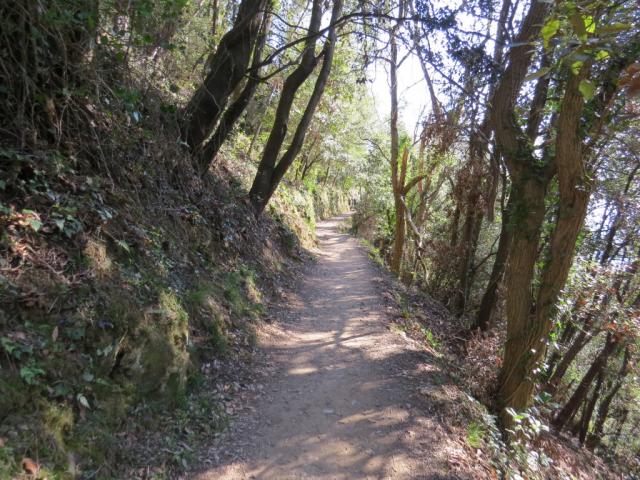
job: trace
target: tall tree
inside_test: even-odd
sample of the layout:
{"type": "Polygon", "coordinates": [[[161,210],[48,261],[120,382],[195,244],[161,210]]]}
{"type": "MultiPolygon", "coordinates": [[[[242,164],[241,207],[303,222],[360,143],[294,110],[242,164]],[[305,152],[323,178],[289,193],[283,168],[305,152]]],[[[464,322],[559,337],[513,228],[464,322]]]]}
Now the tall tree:
{"type": "Polygon", "coordinates": [[[214,129],[228,102],[230,95],[239,85],[245,77],[259,36],[268,0],[242,0],[233,27],[222,38],[216,50],[207,63],[209,70],[203,82],[196,91],[187,105],[181,133],[183,141],[190,147],[192,151],[198,153],[203,143],[214,129]]]}
{"type": "Polygon", "coordinates": [[[225,141],[229,138],[234,126],[249,104],[253,97],[260,82],[259,71],[262,58],[262,52],[264,48],[270,24],[270,16],[267,11],[264,16],[258,37],[255,42],[252,63],[247,75],[247,80],[240,94],[235,100],[224,112],[214,132],[201,150],[197,155],[196,160],[199,172],[202,175],[207,172],[211,164],[215,159],[225,141]]]}
{"type": "Polygon", "coordinates": [[[334,0],[327,38],[320,54],[316,55],[315,49],[320,30],[322,15],[322,1],[313,0],[312,11],[303,52],[299,65],[285,80],[276,111],[276,116],[249,194],[250,200],[257,214],[262,213],[281,180],[301,149],[311,120],[324,91],[325,86],[330,74],[337,37],[336,32],[336,24],[342,9],[342,0],[334,0]],[[289,146],[280,158],[280,151],[286,138],[291,111],[297,91],[312,73],[322,57],[322,65],[315,83],[313,91],[294,133],[289,146]]]}
{"type": "MultiPolygon", "coordinates": [[[[491,118],[498,146],[505,159],[512,182],[511,193],[515,207],[509,216],[513,227],[508,262],[505,273],[507,333],[503,364],[498,383],[498,398],[504,423],[510,424],[511,420],[506,409],[521,411],[528,407],[534,390],[535,380],[534,372],[544,355],[557,299],[566,281],[573,258],[573,251],[585,217],[590,196],[591,184],[587,159],[609,119],[608,113],[618,90],[617,78],[635,56],[638,47],[636,38],[608,61],[608,68],[593,72],[593,59],[573,63],[571,54],[562,58],[557,90],[562,91],[558,114],[549,121],[549,128],[555,129],[555,138],[545,146],[542,156],[537,155],[534,146],[516,120],[516,102],[520,89],[531,64],[533,52],[528,45],[538,37],[544,25],[545,45],[558,29],[559,20],[545,24],[544,20],[550,10],[547,2],[534,1],[528,9],[514,47],[508,53],[508,65],[500,80],[492,99],[491,118]],[[545,217],[545,201],[549,183],[556,173],[558,180],[558,210],[553,220],[551,236],[536,291],[533,282],[539,254],[540,233],[545,217]],[[585,110],[586,99],[590,109],[585,110]]],[[[586,21],[594,22],[593,17],[580,16],[581,29],[573,24],[580,42],[587,42],[586,21]]],[[[613,15],[604,20],[612,20],[613,15]]]]}

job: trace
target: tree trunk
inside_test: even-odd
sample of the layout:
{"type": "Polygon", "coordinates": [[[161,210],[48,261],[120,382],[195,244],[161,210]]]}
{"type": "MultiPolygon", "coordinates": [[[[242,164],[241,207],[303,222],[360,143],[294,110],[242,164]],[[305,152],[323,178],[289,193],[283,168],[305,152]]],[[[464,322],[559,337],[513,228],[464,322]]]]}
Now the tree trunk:
{"type": "Polygon", "coordinates": [[[581,445],[584,445],[589,429],[595,406],[599,398],[604,380],[604,370],[601,369],[597,377],[593,392],[591,397],[585,406],[580,420],[579,437],[579,441],[581,445]]]}
{"type": "Polygon", "coordinates": [[[477,208],[477,203],[479,199],[479,194],[477,195],[471,195],[468,199],[465,218],[463,225],[461,242],[462,250],[458,267],[458,280],[454,303],[455,312],[459,315],[463,315],[465,311],[471,288],[472,280],[472,268],[474,263],[478,240],[483,217],[482,213],[477,208]]]}
{"type": "Polygon", "coordinates": [[[203,83],[194,94],[186,108],[186,113],[181,134],[184,142],[188,144],[192,151],[197,152],[201,145],[210,134],[227,104],[229,97],[243,79],[246,73],[260,28],[267,0],[242,0],[233,28],[223,36],[217,49],[208,63],[210,69],[203,83]]]}
{"type": "Polygon", "coordinates": [[[300,180],[303,181],[313,165],[317,164],[316,163],[320,158],[321,154],[319,152],[312,160],[305,163],[302,170],[300,180]]]}
{"type": "Polygon", "coordinates": [[[561,358],[556,367],[547,381],[544,387],[544,391],[551,395],[555,395],[559,385],[568,368],[579,353],[595,336],[590,331],[592,324],[592,320],[589,316],[580,330],[567,350],[561,358]]]}
{"type": "Polygon", "coordinates": [[[622,431],[627,420],[630,412],[630,408],[626,406],[622,409],[621,414],[616,423],[616,427],[612,436],[613,440],[612,439],[611,446],[613,451],[617,450],[620,439],[622,435],[622,431]]]}
{"type": "Polygon", "coordinates": [[[225,111],[214,133],[196,158],[197,165],[200,175],[204,175],[209,169],[212,163],[215,159],[220,149],[229,136],[232,131],[234,126],[242,114],[253,97],[260,82],[259,73],[259,66],[262,54],[270,24],[270,19],[267,13],[265,13],[258,37],[256,41],[255,46],[250,74],[246,84],[239,96],[225,111]]]}
{"type": "MultiPolygon", "coordinates": [[[[578,316],[572,314],[572,315],[564,316],[559,322],[564,324],[564,326],[556,347],[547,361],[547,367],[546,369],[547,379],[550,379],[563,355],[562,349],[565,349],[569,343],[573,338],[577,331],[575,322],[578,316]]],[[[578,306],[577,301],[574,305],[574,312],[577,313],[578,306]]]]}
{"type": "Polygon", "coordinates": [[[617,340],[610,334],[608,334],[605,344],[602,349],[593,362],[585,375],[571,397],[553,420],[553,425],[558,431],[562,430],[567,423],[571,421],[581,403],[583,402],[593,381],[605,366],[609,357],[618,346],[617,340]]]}
{"type": "Polygon", "coordinates": [[[606,394],[599,405],[593,430],[589,435],[587,439],[587,448],[592,450],[598,445],[604,429],[604,425],[608,417],[611,404],[613,400],[622,386],[626,377],[630,370],[630,363],[631,351],[628,346],[624,351],[623,361],[620,370],[615,378],[613,385],[606,394]]]}
{"type": "Polygon", "coordinates": [[[508,256],[509,248],[511,237],[509,223],[509,212],[512,207],[510,199],[502,215],[502,224],[499,239],[498,248],[487,287],[483,295],[473,329],[479,329],[482,331],[487,331],[492,327],[493,321],[492,317],[498,298],[497,294],[499,286],[503,276],[508,256]]]}
{"type": "Polygon", "coordinates": [[[405,233],[405,219],[404,208],[401,198],[401,187],[402,183],[398,167],[400,144],[399,146],[398,119],[398,82],[397,78],[398,62],[398,49],[396,35],[400,24],[399,22],[389,30],[390,57],[389,63],[390,120],[390,156],[392,189],[394,197],[394,204],[396,217],[395,219],[393,248],[390,261],[390,269],[397,277],[400,273],[405,233]]]}
{"type": "MultiPolygon", "coordinates": [[[[509,407],[519,412],[527,409],[533,390],[532,372],[539,357],[539,352],[531,352],[534,342],[539,336],[539,326],[534,324],[534,317],[531,312],[532,280],[537,259],[541,225],[545,215],[546,182],[538,177],[530,177],[525,180],[514,180],[511,193],[514,203],[528,213],[514,228],[507,266],[505,272],[507,332],[503,363],[498,382],[499,387],[498,394],[499,402],[503,408],[509,407]]],[[[509,424],[511,418],[503,416],[503,421],[509,424]]]]}
{"type": "Polygon", "coordinates": [[[402,157],[402,162],[400,170],[400,174],[398,177],[397,166],[392,165],[392,177],[394,200],[395,214],[394,241],[390,265],[391,271],[398,276],[400,275],[406,235],[406,222],[405,218],[406,212],[406,207],[402,197],[407,165],[409,150],[405,147],[402,157]]]}
{"type": "Polygon", "coordinates": [[[285,139],[291,110],[296,93],[302,84],[311,74],[320,57],[315,57],[315,45],[322,17],[321,0],[314,0],[308,35],[301,63],[285,81],[279,103],[276,112],[276,117],[255,178],[249,194],[250,199],[257,215],[261,214],[284,175],[297,156],[304,142],[306,132],[320,100],[330,73],[337,36],[335,24],[340,14],[342,6],[342,0],[334,0],[329,30],[322,54],[323,62],[311,95],[304,112],[297,126],[289,147],[277,163],[280,150],[285,139]]]}
{"type": "MultiPolygon", "coordinates": [[[[534,390],[535,371],[546,352],[546,344],[557,299],[566,281],[572,261],[574,248],[586,214],[590,188],[583,161],[583,143],[580,131],[584,100],[579,90],[580,82],[585,79],[589,71],[588,61],[577,75],[567,74],[567,80],[557,119],[557,133],[555,141],[555,154],[541,171],[531,149],[531,144],[515,122],[515,99],[530,62],[530,53],[520,51],[518,46],[509,52],[510,63],[493,98],[492,119],[495,126],[496,138],[513,179],[513,192],[516,211],[523,212],[525,219],[514,218],[514,236],[505,275],[507,290],[507,337],[503,365],[499,377],[498,400],[501,407],[522,411],[528,407],[534,390]],[[559,209],[534,303],[531,298],[534,267],[537,259],[541,225],[544,219],[544,203],[546,186],[554,173],[557,168],[559,188],[559,209]]],[[[531,32],[537,34],[547,9],[534,1],[524,21],[518,40],[529,41],[531,32]],[[530,15],[537,10],[538,15],[530,15]]],[[[508,426],[513,421],[504,409],[502,418],[508,426]]]]}
{"type": "Polygon", "coordinates": [[[455,309],[459,315],[464,314],[472,285],[472,273],[480,230],[483,219],[483,211],[477,207],[482,197],[482,178],[485,171],[484,166],[487,146],[485,140],[490,134],[489,122],[485,119],[482,125],[471,133],[469,140],[469,154],[470,158],[468,164],[470,182],[467,181],[468,189],[464,198],[465,220],[463,224],[461,244],[462,250],[458,264],[457,281],[457,287],[454,300],[455,309]]]}
{"type": "MultiPolygon", "coordinates": [[[[506,381],[501,384],[501,399],[508,399],[515,393],[518,398],[516,411],[527,406],[532,395],[534,386],[532,373],[546,353],[546,342],[552,326],[552,319],[558,297],[566,282],[572,262],[575,245],[586,216],[590,192],[590,188],[583,162],[582,143],[578,135],[584,100],[579,90],[580,81],[586,76],[587,70],[584,66],[579,75],[571,75],[565,90],[558,122],[555,161],[557,168],[559,188],[559,209],[551,239],[547,257],[542,273],[534,309],[529,300],[526,307],[530,311],[528,323],[521,323],[513,317],[509,319],[515,324],[510,333],[508,326],[507,345],[510,341],[520,349],[517,362],[526,366],[519,379],[514,382],[513,378],[500,377],[506,381]]],[[[509,288],[516,288],[512,275],[508,282],[509,288]]],[[[533,276],[531,269],[527,282],[530,289],[533,276]]],[[[510,369],[505,355],[504,370],[508,373],[510,369]]],[[[527,311],[517,312],[527,318],[527,311]]],[[[514,236],[521,236],[522,232],[518,231],[514,236]]],[[[517,297],[522,294],[513,292],[517,297]]],[[[538,229],[542,223],[541,218],[538,229]]]]}
{"type": "Polygon", "coordinates": [[[459,231],[460,209],[458,205],[456,205],[453,215],[453,218],[451,224],[451,238],[450,243],[451,247],[457,246],[458,242],[459,231]]]}

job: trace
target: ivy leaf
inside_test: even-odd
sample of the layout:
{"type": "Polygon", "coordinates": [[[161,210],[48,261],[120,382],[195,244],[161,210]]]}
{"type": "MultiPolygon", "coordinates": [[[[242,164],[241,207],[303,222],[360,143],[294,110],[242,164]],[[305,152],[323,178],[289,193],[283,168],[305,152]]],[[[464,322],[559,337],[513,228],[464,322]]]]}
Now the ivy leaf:
{"type": "Polygon", "coordinates": [[[42,222],[36,218],[31,217],[26,220],[31,229],[35,231],[36,232],[38,232],[42,226],[42,222]]]}
{"type": "Polygon", "coordinates": [[[76,398],[81,405],[88,409],[90,409],[90,405],[86,397],[82,394],[78,394],[76,398]]]}
{"type": "Polygon", "coordinates": [[[560,27],[560,20],[556,19],[551,19],[541,28],[541,33],[543,40],[544,47],[547,48],[549,44],[549,40],[554,36],[555,36],[558,31],[560,27]]]}
{"type": "Polygon", "coordinates": [[[593,82],[589,80],[584,79],[580,81],[579,90],[582,95],[586,101],[590,100],[594,97],[595,91],[595,86],[593,82]]]}
{"type": "Polygon", "coordinates": [[[585,27],[585,23],[583,17],[575,10],[570,17],[570,21],[575,32],[580,40],[584,43],[587,39],[587,31],[585,27]]]}
{"type": "Polygon", "coordinates": [[[65,223],[64,219],[55,219],[54,222],[60,231],[63,232],[65,223]]]}
{"type": "Polygon", "coordinates": [[[541,77],[547,74],[551,70],[550,67],[543,67],[537,71],[530,74],[525,77],[524,81],[530,81],[541,77]]]}
{"type": "Polygon", "coordinates": [[[584,63],[584,62],[580,60],[576,60],[578,61],[573,62],[571,66],[572,73],[575,75],[578,75],[584,63]]]}
{"type": "Polygon", "coordinates": [[[33,365],[26,365],[21,368],[19,373],[21,378],[29,385],[36,385],[38,382],[37,377],[45,374],[45,371],[42,369],[33,365]]]}
{"type": "Polygon", "coordinates": [[[599,61],[610,57],[610,55],[608,51],[604,50],[599,50],[594,58],[599,61]]]}
{"type": "Polygon", "coordinates": [[[592,16],[588,15],[583,17],[583,18],[585,29],[587,33],[594,34],[596,30],[596,24],[595,20],[592,16]]]}

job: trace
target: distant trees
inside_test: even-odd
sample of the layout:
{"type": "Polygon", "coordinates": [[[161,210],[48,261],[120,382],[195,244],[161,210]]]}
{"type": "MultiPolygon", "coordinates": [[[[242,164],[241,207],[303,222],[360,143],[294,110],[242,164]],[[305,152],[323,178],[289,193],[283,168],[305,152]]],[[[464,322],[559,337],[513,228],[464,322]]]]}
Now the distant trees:
{"type": "MultiPolygon", "coordinates": [[[[252,133],[251,151],[265,127],[267,133],[248,199],[259,216],[294,163],[297,182],[328,181],[341,162],[322,151],[323,133],[312,126],[331,76],[338,36],[347,18],[357,19],[347,34],[357,36],[362,47],[357,60],[365,70],[372,61],[383,62],[389,76],[390,105],[387,141],[372,140],[368,160],[385,162],[372,170],[383,176],[387,188],[381,196],[383,182],[371,180],[368,206],[375,206],[378,219],[391,271],[406,281],[418,281],[439,297],[476,332],[505,327],[506,338],[495,398],[504,424],[509,426],[513,412],[527,410],[537,392],[552,396],[563,404],[553,417],[556,428],[571,428],[585,444],[593,446],[612,412],[622,419],[615,397],[624,391],[633,358],[629,331],[608,325],[603,312],[617,307],[616,326],[632,306],[636,284],[628,278],[638,254],[634,231],[624,222],[630,207],[609,192],[603,212],[594,212],[593,202],[606,188],[625,198],[634,195],[637,169],[625,164],[624,182],[603,172],[603,162],[611,165],[636,147],[627,137],[624,148],[613,137],[624,128],[630,128],[630,109],[623,94],[634,94],[639,90],[637,13],[627,1],[604,9],[594,5],[554,5],[542,0],[533,0],[521,11],[509,0],[489,2],[478,13],[468,6],[461,7],[494,35],[491,44],[456,24],[456,11],[436,8],[427,3],[402,0],[381,9],[365,2],[346,15],[341,0],[332,2],[327,26],[322,27],[325,5],[312,0],[302,29],[274,19],[288,34],[270,45],[272,6],[261,0],[242,0],[233,24],[208,62],[212,69],[187,106],[183,137],[193,150],[199,172],[204,173],[255,97],[261,83],[277,77],[277,87],[270,89],[258,129],[252,133]],[[420,62],[432,111],[417,127],[413,145],[399,125],[398,69],[412,54],[420,62]],[[590,260],[613,272],[607,288],[616,293],[589,294],[574,286],[573,272],[590,260]],[[581,377],[572,392],[566,382],[567,372],[581,361],[581,377]],[[597,248],[585,238],[591,217],[599,219],[597,248]],[[510,26],[514,17],[520,17],[515,32],[510,26]],[[588,350],[592,357],[587,366],[583,357],[588,350]],[[309,130],[314,133],[303,151],[309,130]],[[441,41],[440,50],[431,42],[441,41]]],[[[587,278],[598,285],[603,274],[600,270],[587,278]]]]}

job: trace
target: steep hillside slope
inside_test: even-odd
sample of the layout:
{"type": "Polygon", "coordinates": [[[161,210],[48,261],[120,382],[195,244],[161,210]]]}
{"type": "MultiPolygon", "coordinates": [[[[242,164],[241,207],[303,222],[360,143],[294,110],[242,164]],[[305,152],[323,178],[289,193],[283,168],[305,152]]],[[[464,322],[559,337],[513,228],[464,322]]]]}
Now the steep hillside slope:
{"type": "Polygon", "coordinates": [[[136,457],[136,447],[155,437],[154,450],[158,464],[181,465],[189,451],[177,443],[179,438],[212,433],[224,425],[224,411],[210,391],[216,388],[216,376],[204,367],[215,360],[240,356],[252,346],[254,326],[284,282],[295,277],[296,267],[307,258],[303,246],[313,244],[315,216],[311,194],[284,187],[269,214],[257,221],[241,197],[251,168],[246,158],[225,158],[203,180],[194,174],[188,155],[173,141],[178,131],[167,131],[161,109],[140,125],[132,125],[124,110],[95,107],[88,103],[80,109],[97,129],[79,127],[74,144],[38,150],[0,149],[0,398],[0,479],[39,468],[39,477],[51,475],[109,478],[136,465],[151,465],[155,460],[136,457]],[[87,138],[86,132],[101,133],[95,140],[87,138]],[[86,150],[99,151],[99,161],[86,150]]]}

